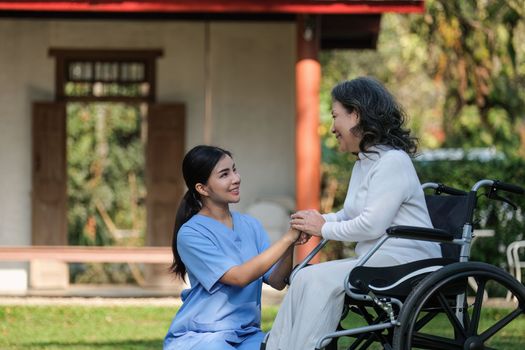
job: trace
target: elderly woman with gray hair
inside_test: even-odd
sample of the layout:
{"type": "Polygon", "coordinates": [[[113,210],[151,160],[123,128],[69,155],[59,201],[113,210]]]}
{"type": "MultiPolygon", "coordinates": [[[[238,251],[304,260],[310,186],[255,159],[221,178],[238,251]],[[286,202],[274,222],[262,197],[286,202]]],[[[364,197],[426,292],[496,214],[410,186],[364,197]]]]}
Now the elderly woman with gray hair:
{"type": "MultiPolygon", "coordinates": [[[[410,131],[404,128],[405,114],[390,92],[380,82],[368,77],[362,77],[337,84],[332,91],[332,108],[333,124],[331,130],[338,142],[340,151],[350,153],[357,157],[351,176],[348,190],[343,209],[335,213],[321,215],[317,210],[303,210],[292,215],[291,224],[293,228],[311,235],[339,241],[356,242],[355,250],[357,257],[364,255],[386,234],[386,229],[393,225],[404,225],[424,227],[432,227],[420,182],[411,160],[417,149],[416,139],[410,135],[410,131]]],[[[356,264],[357,259],[352,258],[323,263],[304,268],[295,277],[276,317],[266,348],[268,350],[311,350],[322,336],[336,329],[342,313],[344,298],[344,278],[356,264]]],[[[393,266],[427,258],[442,257],[438,243],[394,239],[386,241],[368,262],[367,266],[393,266]]]]}

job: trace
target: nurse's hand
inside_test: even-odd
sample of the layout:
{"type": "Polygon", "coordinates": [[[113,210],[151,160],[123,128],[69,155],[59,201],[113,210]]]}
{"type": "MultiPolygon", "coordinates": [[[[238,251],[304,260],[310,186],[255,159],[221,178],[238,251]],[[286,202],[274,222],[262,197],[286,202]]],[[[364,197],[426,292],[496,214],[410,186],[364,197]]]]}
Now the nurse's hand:
{"type": "Polygon", "coordinates": [[[294,245],[299,240],[301,236],[301,232],[291,227],[290,227],[284,235],[284,237],[288,242],[290,245],[294,245]]]}
{"type": "Polygon", "coordinates": [[[326,221],[317,210],[302,210],[291,215],[291,222],[290,220],[291,227],[307,234],[315,236],[322,237],[321,232],[322,227],[326,221]]]}
{"type": "Polygon", "coordinates": [[[285,234],[285,238],[287,238],[291,245],[301,245],[306,243],[311,237],[311,236],[305,233],[299,231],[291,227],[290,227],[286,233],[285,234]]]}
{"type": "Polygon", "coordinates": [[[298,238],[295,242],[295,246],[302,245],[308,242],[312,236],[307,234],[303,232],[301,232],[298,238]]]}

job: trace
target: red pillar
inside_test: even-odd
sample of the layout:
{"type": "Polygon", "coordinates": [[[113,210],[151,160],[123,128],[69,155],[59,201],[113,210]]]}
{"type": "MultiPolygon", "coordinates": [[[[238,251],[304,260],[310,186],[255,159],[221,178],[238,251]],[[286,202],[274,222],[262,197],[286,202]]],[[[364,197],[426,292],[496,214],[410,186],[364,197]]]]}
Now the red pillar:
{"type": "MultiPolygon", "coordinates": [[[[320,183],[321,157],[320,138],[318,133],[319,119],[319,98],[321,74],[321,67],[318,59],[319,45],[319,21],[317,16],[299,15],[297,21],[297,51],[296,74],[296,134],[295,138],[296,164],[296,210],[307,209],[320,209],[320,183]]],[[[297,248],[296,255],[297,262],[303,259],[320,240],[313,237],[307,244],[297,248]]]]}

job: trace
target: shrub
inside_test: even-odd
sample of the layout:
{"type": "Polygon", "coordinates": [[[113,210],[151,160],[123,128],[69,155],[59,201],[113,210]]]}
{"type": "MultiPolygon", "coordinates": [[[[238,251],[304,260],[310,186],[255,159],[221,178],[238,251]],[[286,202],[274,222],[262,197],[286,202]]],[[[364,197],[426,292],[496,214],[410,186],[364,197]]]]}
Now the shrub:
{"type": "MultiPolygon", "coordinates": [[[[495,235],[476,240],[471,253],[472,260],[482,261],[501,267],[506,267],[506,259],[505,250],[508,244],[516,240],[525,239],[525,196],[507,194],[502,192],[501,195],[508,198],[518,206],[518,210],[513,210],[511,206],[498,201],[490,200],[483,196],[478,197],[478,209],[474,224],[474,229],[495,229],[495,235]]],[[[452,161],[414,161],[415,167],[422,183],[429,182],[441,182],[449,186],[468,191],[479,179],[493,179],[525,187],[525,161],[520,158],[505,159],[493,160],[483,162],[479,161],[458,160],[452,161]]],[[[325,155],[323,170],[323,201],[331,204],[322,208],[326,211],[336,211],[343,206],[351,169],[353,162],[328,151],[325,155]],[[336,193],[330,193],[329,187],[330,181],[338,181],[336,193]]],[[[324,260],[347,257],[350,249],[354,244],[331,243],[324,253],[324,260]]]]}

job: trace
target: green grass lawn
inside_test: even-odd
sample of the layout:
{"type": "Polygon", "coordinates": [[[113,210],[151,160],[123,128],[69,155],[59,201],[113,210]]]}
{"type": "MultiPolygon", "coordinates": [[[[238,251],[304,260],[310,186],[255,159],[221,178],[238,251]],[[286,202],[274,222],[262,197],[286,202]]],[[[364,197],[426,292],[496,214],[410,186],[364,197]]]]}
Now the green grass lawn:
{"type": "Polygon", "coordinates": [[[54,306],[1,306],[0,311],[0,349],[52,349],[61,350],[70,349],[74,350],[97,349],[101,350],[112,349],[162,349],[162,340],[168,328],[176,309],[172,307],[132,307],[128,306],[104,307],[54,306]]]}
{"type": "MultiPolygon", "coordinates": [[[[131,306],[97,307],[62,306],[0,306],[0,350],[28,349],[80,350],[91,349],[103,350],[112,349],[162,349],[162,340],[176,311],[175,307],[131,306]]],[[[521,348],[520,344],[525,340],[525,316],[508,331],[507,343],[497,348],[509,349],[516,349],[521,348]]],[[[277,307],[266,307],[263,311],[262,329],[266,331],[271,328],[272,322],[277,312],[277,307]]],[[[487,321],[501,313],[500,309],[490,309],[484,317],[487,321]]],[[[346,326],[358,326],[362,324],[346,319],[346,326]]]]}

